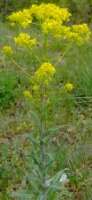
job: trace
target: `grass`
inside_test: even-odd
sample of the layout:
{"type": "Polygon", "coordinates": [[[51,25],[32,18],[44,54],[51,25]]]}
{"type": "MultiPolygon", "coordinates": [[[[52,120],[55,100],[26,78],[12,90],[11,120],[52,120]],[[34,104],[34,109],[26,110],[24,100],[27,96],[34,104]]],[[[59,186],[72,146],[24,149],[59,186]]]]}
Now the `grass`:
{"type": "MultiPolygon", "coordinates": [[[[70,181],[66,186],[70,193],[70,197],[65,196],[61,197],[61,192],[58,197],[59,200],[91,200],[92,196],[92,164],[91,162],[92,158],[91,154],[92,148],[92,101],[92,58],[91,54],[92,50],[92,43],[79,47],[75,47],[71,48],[69,52],[64,56],[62,60],[60,58],[58,61],[57,69],[59,73],[56,77],[55,84],[56,91],[55,95],[57,96],[58,100],[57,102],[53,102],[54,104],[54,108],[53,112],[48,107],[49,113],[49,118],[52,124],[57,124],[61,127],[51,139],[50,144],[51,151],[53,152],[54,160],[51,172],[52,174],[61,170],[62,169],[68,168],[68,176],[70,181]],[[66,83],[68,81],[74,84],[74,90],[72,94],[62,94],[62,85],[66,83]]],[[[22,72],[18,69],[9,60],[6,64],[1,52],[0,59],[0,124],[1,158],[2,164],[0,165],[1,181],[1,200],[15,200],[16,198],[10,197],[8,193],[12,191],[16,191],[20,186],[24,189],[30,188],[30,182],[25,183],[24,178],[27,174],[31,172],[30,166],[31,166],[30,160],[33,155],[32,154],[33,148],[29,136],[28,136],[32,129],[32,125],[30,122],[30,105],[24,100],[23,95],[24,90],[29,87],[29,83],[27,79],[22,72]]],[[[50,41],[51,45],[48,44],[48,48],[49,50],[47,54],[48,58],[52,63],[56,62],[57,58],[63,55],[64,48],[66,48],[62,42],[50,41]]],[[[24,69],[32,74],[33,66],[36,68],[38,64],[37,58],[35,61],[33,54],[29,55],[28,52],[20,53],[17,58],[24,69]]],[[[13,45],[13,41],[11,44],[11,39],[14,34],[14,31],[9,29],[7,24],[0,24],[0,38],[1,48],[6,42],[13,45]]],[[[37,51],[38,57],[43,57],[43,51],[37,51]]],[[[40,42],[41,38],[38,33],[37,36],[40,42]]],[[[49,200],[54,199],[53,193],[49,200]]],[[[36,36],[36,30],[35,33],[36,36]]]]}

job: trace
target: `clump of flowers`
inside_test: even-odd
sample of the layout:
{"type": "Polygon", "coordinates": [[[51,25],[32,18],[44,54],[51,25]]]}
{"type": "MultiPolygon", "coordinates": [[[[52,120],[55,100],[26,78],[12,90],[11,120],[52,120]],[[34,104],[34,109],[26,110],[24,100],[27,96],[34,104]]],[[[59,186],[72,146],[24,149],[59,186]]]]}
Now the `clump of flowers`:
{"type": "Polygon", "coordinates": [[[25,33],[20,33],[18,37],[14,37],[14,42],[20,47],[28,47],[36,45],[37,43],[36,39],[31,39],[29,34],[25,33]]]}
{"type": "Polygon", "coordinates": [[[13,54],[13,50],[11,46],[4,46],[3,48],[3,52],[5,55],[9,55],[13,54]]]}
{"type": "Polygon", "coordinates": [[[23,11],[16,12],[11,14],[8,18],[11,22],[11,25],[14,26],[14,24],[18,23],[23,27],[25,28],[29,26],[32,22],[34,18],[38,20],[39,20],[39,26],[40,26],[43,33],[43,34],[47,35],[48,34],[52,34],[54,37],[59,38],[57,37],[64,39],[74,42],[78,44],[81,44],[88,41],[90,38],[90,31],[87,25],[87,24],[74,25],[70,27],[68,26],[64,26],[64,22],[69,20],[71,15],[71,13],[65,8],[61,8],[58,6],[52,3],[48,3],[48,4],[43,3],[39,5],[34,4],[28,9],[23,9],[23,11]]]}
{"type": "Polygon", "coordinates": [[[91,32],[87,24],[83,23],[85,24],[73,25],[69,31],[67,33],[66,31],[66,36],[71,42],[71,40],[76,43],[81,44],[87,42],[90,38],[91,32]]]}
{"type": "MultiPolygon", "coordinates": [[[[42,64],[33,75],[30,80],[31,86],[31,90],[35,92],[33,94],[34,98],[34,101],[36,97],[40,97],[39,98],[41,97],[39,95],[41,91],[44,86],[48,86],[50,82],[52,79],[52,78],[56,72],[56,70],[54,66],[49,62],[46,62],[42,63],[42,64]],[[34,95],[36,94],[36,96],[34,95]]],[[[31,95],[30,91],[26,90],[24,93],[24,96],[28,98],[26,99],[32,100],[32,93],[31,95]]]]}
{"type": "Polygon", "coordinates": [[[35,82],[39,84],[39,83],[43,84],[48,85],[48,84],[51,80],[52,76],[56,73],[55,67],[50,63],[48,62],[44,62],[34,74],[33,78],[35,81],[35,82]]]}
{"type": "Polygon", "coordinates": [[[72,83],[67,83],[65,86],[65,87],[67,90],[67,91],[71,92],[72,91],[74,87],[72,83]]]}
{"type": "Polygon", "coordinates": [[[51,34],[55,36],[53,37],[58,37],[56,38],[61,37],[61,28],[62,26],[60,21],[57,21],[53,19],[46,19],[42,24],[42,29],[43,33],[47,34],[51,33],[51,34]]]}
{"type": "Polygon", "coordinates": [[[44,4],[44,3],[38,6],[39,5],[32,5],[32,7],[30,8],[33,18],[34,16],[37,20],[41,20],[42,23],[41,24],[42,32],[45,34],[51,34],[55,37],[57,37],[55,38],[61,37],[62,27],[63,22],[69,20],[69,19],[71,15],[68,11],[67,9],[63,8],[61,8],[57,6],[54,4],[48,3],[50,4],[44,4]]]}
{"type": "Polygon", "coordinates": [[[36,19],[44,21],[48,19],[53,19],[61,22],[61,23],[67,20],[69,20],[69,19],[71,15],[66,8],[61,8],[58,6],[52,3],[45,4],[43,3],[40,5],[33,4],[30,9],[32,16],[35,16],[35,18],[38,18],[36,19]]]}
{"type": "Polygon", "coordinates": [[[32,98],[32,94],[27,90],[24,91],[24,96],[28,98],[30,101],[32,98]]]}
{"type": "Polygon", "coordinates": [[[8,19],[11,21],[11,25],[13,25],[14,27],[14,22],[16,26],[16,23],[20,24],[23,28],[25,28],[29,26],[32,22],[32,17],[30,11],[30,9],[23,9],[23,11],[13,12],[9,17],[8,15],[8,19]]]}

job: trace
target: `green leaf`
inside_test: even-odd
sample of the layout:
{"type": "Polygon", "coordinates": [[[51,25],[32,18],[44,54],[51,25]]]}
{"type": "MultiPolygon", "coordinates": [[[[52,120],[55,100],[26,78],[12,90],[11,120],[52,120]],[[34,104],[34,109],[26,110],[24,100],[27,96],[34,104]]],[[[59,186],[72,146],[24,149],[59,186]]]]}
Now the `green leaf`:
{"type": "Polygon", "coordinates": [[[57,134],[57,132],[61,127],[62,126],[58,126],[51,128],[45,133],[48,134],[46,138],[44,139],[45,143],[49,143],[48,142],[53,135],[57,134]]]}
{"type": "Polygon", "coordinates": [[[40,147],[39,142],[38,143],[37,139],[35,139],[30,133],[29,137],[33,143],[40,147]]]}
{"type": "Polygon", "coordinates": [[[39,118],[35,113],[36,112],[31,111],[31,113],[36,123],[36,124],[39,128],[40,129],[41,128],[41,124],[39,118]]]}
{"type": "Polygon", "coordinates": [[[33,196],[32,194],[28,194],[28,192],[26,190],[25,192],[22,190],[21,190],[17,192],[12,192],[12,197],[16,197],[22,200],[30,200],[34,197],[33,196]]]}
{"type": "Polygon", "coordinates": [[[43,191],[43,193],[40,193],[38,197],[37,196],[37,200],[44,200],[42,199],[46,200],[47,198],[47,191],[43,191]]]}

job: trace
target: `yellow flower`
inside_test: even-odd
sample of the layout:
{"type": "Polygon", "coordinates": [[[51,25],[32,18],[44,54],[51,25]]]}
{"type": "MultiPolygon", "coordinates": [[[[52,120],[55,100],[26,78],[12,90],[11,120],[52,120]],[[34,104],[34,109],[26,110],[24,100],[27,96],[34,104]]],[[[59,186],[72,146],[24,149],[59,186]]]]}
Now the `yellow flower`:
{"type": "Polygon", "coordinates": [[[31,88],[35,91],[38,91],[39,90],[39,86],[35,85],[31,88]]]}
{"type": "Polygon", "coordinates": [[[91,33],[89,29],[88,25],[83,23],[84,24],[77,25],[73,25],[72,28],[73,32],[78,33],[79,37],[81,37],[83,41],[84,42],[88,41],[90,38],[91,33]]]}
{"type": "Polygon", "coordinates": [[[11,46],[4,46],[3,49],[4,54],[7,55],[11,55],[13,52],[13,50],[11,46]]]}
{"type": "Polygon", "coordinates": [[[29,91],[25,90],[27,91],[24,91],[24,96],[31,100],[32,99],[32,95],[29,91]]]}
{"type": "MultiPolygon", "coordinates": [[[[64,22],[69,20],[71,15],[66,8],[62,8],[52,3],[48,3],[48,4],[43,3],[39,5],[34,4],[28,9],[23,9],[23,11],[14,12],[7,18],[11,21],[11,25],[14,26],[14,24],[18,23],[23,27],[25,28],[29,26],[32,22],[33,18],[35,18],[40,21],[41,26],[43,33],[47,34],[51,34],[55,37],[57,38],[60,37],[63,39],[65,39],[78,44],[83,44],[83,43],[88,41],[90,38],[91,33],[87,25],[87,24],[83,23],[85,24],[74,25],[70,27],[68,25],[68,27],[63,25],[64,22]]],[[[30,41],[29,42],[30,38],[24,38],[26,42],[24,44],[22,41],[22,44],[25,46],[31,46],[36,44],[36,40],[34,39],[30,41]]],[[[21,47],[21,41],[15,38],[15,42],[19,44],[21,47]]],[[[21,38],[18,39],[22,40],[21,38]]]]}
{"type": "Polygon", "coordinates": [[[74,87],[73,84],[69,83],[68,82],[65,86],[65,87],[68,91],[72,91],[74,87]]]}
{"type": "Polygon", "coordinates": [[[81,44],[88,41],[90,38],[91,33],[89,27],[88,28],[87,24],[80,24],[78,25],[73,25],[69,31],[67,32],[66,33],[66,38],[70,39],[69,40],[74,42],[80,45],[81,44]]]}
{"type": "Polygon", "coordinates": [[[20,33],[18,37],[14,37],[14,41],[18,46],[23,47],[30,47],[36,45],[37,43],[36,39],[31,39],[29,34],[25,33],[20,33]]]}
{"type": "Polygon", "coordinates": [[[17,25],[13,22],[10,23],[10,24],[12,28],[16,26],[17,25]]]}
{"type": "Polygon", "coordinates": [[[62,28],[62,23],[65,21],[69,20],[69,19],[71,15],[66,8],[61,8],[58,6],[52,3],[45,4],[43,3],[41,5],[37,5],[35,3],[35,5],[33,4],[30,9],[32,16],[38,19],[38,20],[42,21],[42,31],[46,34],[50,33],[51,34],[55,37],[57,37],[57,38],[61,36],[62,28]]]}
{"type": "Polygon", "coordinates": [[[58,37],[56,38],[61,37],[61,28],[62,26],[60,21],[57,21],[53,19],[49,19],[45,20],[42,24],[42,31],[46,34],[51,33],[51,34],[55,36],[53,37],[58,37]]]}
{"type": "Polygon", "coordinates": [[[34,75],[34,79],[38,84],[43,83],[46,85],[50,82],[52,77],[56,72],[55,68],[54,67],[51,63],[47,62],[46,62],[44,63],[43,63],[35,73],[34,75]]]}
{"type": "Polygon", "coordinates": [[[13,12],[9,17],[8,15],[8,18],[11,22],[18,23],[23,27],[25,28],[29,26],[30,25],[32,21],[32,17],[31,14],[30,9],[25,9],[22,11],[13,12]]]}
{"type": "Polygon", "coordinates": [[[33,4],[30,9],[32,15],[36,17],[38,19],[44,21],[47,19],[52,19],[57,20],[61,22],[68,20],[71,15],[66,8],[61,8],[58,6],[52,3],[45,4],[43,3],[39,5],[33,4]]]}

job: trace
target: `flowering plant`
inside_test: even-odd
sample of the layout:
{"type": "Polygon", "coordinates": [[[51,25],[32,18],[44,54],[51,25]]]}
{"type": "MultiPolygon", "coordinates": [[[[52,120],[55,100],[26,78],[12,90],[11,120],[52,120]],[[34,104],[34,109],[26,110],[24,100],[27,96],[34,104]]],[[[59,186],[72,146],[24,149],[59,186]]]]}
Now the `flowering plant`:
{"type": "MultiPolygon", "coordinates": [[[[36,185],[36,195],[33,190],[32,198],[35,198],[35,196],[39,199],[43,200],[47,199],[51,191],[62,190],[66,191],[66,182],[67,176],[65,173],[62,177],[62,170],[56,174],[52,178],[50,174],[51,164],[53,159],[49,152],[50,148],[51,139],[54,134],[60,127],[54,127],[50,120],[49,122],[50,116],[49,108],[53,103],[52,110],[55,105],[54,99],[55,91],[55,87],[53,91],[54,78],[58,72],[58,68],[57,65],[58,61],[55,63],[50,62],[47,56],[48,47],[49,39],[55,38],[57,40],[63,39],[69,47],[75,43],[79,45],[89,41],[91,32],[86,24],[77,25],[69,26],[65,26],[65,22],[69,21],[71,15],[67,9],[58,7],[54,4],[47,3],[49,4],[33,5],[28,9],[24,9],[23,11],[16,12],[11,14],[8,18],[11,21],[11,27],[22,26],[23,30],[26,28],[30,30],[30,25],[32,29],[37,23],[37,26],[40,31],[42,38],[41,42],[29,34],[25,32],[20,32],[18,36],[14,38],[14,42],[16,46],[16,51],[10,46],[3,46],[3,53],[10,58],[10,56],[14,64],[16,64],[18,68],[22,70],[28,78],[30,86],[28,90],[24,91],[24,96],[30,101],[31,107],[31,115],[33,118],[32,124],[33,126],[33,130],[30,134],[31,141],[33,142],[34,149],[34,154],[33,158],[34,160],[34,164],[31,171],[30,181],[34,190],[36,185]],[[32,70],[31,75],[19,65],[14,56],[18,52],[23,50],[24,49],[30,53],[34,52],[34,60],[36,59],[40,63],[40,67],[37,66],[32,70]],[[43,53],[43,57],[39,58],[37,54],[37,49],[39,50],[41,45],[43,53]],[[50,181],[47,185],[49,179],[54,181],[50,181]],[[52,98],[54,100],[51,102],[52,98]]],[[[63,85],[62,90],[68,93],[72,92],[74,86],[69,81],[63,85]]]]}

